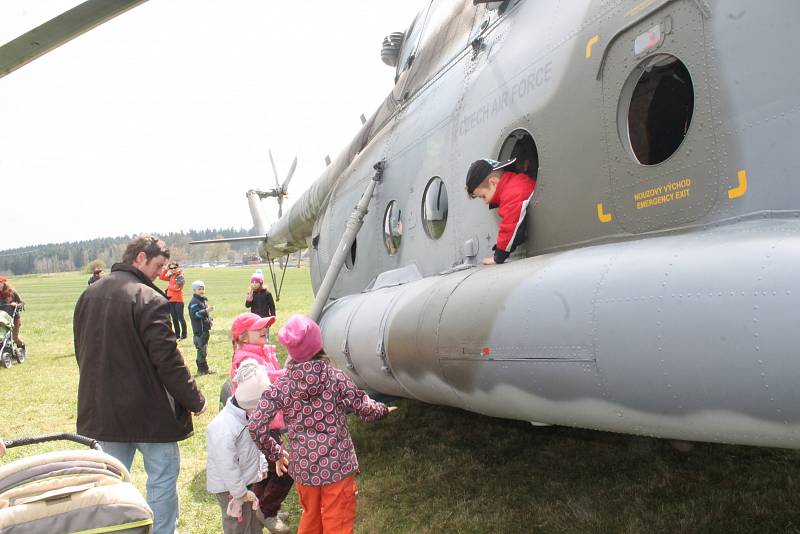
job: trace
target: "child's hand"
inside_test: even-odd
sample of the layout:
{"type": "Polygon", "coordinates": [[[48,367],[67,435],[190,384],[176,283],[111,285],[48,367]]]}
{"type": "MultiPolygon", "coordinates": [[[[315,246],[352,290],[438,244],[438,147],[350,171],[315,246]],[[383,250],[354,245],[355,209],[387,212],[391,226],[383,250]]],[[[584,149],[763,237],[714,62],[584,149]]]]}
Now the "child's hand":
{"type": "Polygon", "coordinates": [[[390,413],[398,409],[396,406],[389,406],[388,409],[388,413],[390,413]]]}
{"type": "Polygon", "coordinates": [[[279,460],[276,463],[276,474],[280,477],[288,471],[288,462],[289,456],[287,450],[282,450],[279,460]]]}
{"type": "Polygon", "coordinates": [[[496,263],[493,257],[487,257],[482,260],[482,264],[485,265],[492,265],[496,264],[496,263]]]}
{"type": "Polygon", "coordinates": [[[0,457],[4,456],[6,453],[6,447],[2,439],[0,439],[0,457]]]}

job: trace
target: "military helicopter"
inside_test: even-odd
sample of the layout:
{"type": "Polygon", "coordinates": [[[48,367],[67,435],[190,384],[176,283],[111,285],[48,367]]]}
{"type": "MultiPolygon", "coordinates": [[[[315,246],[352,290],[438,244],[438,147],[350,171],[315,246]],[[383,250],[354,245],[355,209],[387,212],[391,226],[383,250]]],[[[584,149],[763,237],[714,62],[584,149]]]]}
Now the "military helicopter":
{"type": "Polygon", "coordinates": [[[800,6],[789,0],[769,2],[705,0],[578,0],[574,2],[427,0],[408,28],[386,38],[381,57],[395,67],[395,88],[348,145],[276,223],[257,238],[263,257],[275,257],[309,247],[315,304],[311,312],[322,326],[326,351],[362,387],[386,394],[457,407],[490,416],[672,439],[800,448],[800,334],[795,311],[800,293],[800,188],[790,175],[799,165],[800,79],[793,70],[794,48],[786,45],[800,6]],[[478,266],[497,236],[497,217],[462,191],[471,161],[485,156],[502,161],[518,156],[538,184],[527,214],[527,245],[502,266],[478,266]]]}

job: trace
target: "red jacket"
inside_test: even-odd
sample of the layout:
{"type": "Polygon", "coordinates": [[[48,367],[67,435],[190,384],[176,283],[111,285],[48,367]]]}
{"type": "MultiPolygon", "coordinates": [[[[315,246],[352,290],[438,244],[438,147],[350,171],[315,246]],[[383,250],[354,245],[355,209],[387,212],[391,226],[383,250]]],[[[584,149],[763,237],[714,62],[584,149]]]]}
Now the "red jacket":
{"type": "Polygon", "coordinates": [[[181,270],[174,270],[170,276],[166,276],[168,271],[163,271],[159,276],[160,280],[169,281],[169,285],[166,292],[169,302],[184,302],[183,289],[183,285],[178,285],[177,280],[178,276],[184,276],[181,270]]]}
{"type": "Polygon", "coordinates": [[[531,177],[522,173],[504,172],[501,177],[494,195],[490,202],[490,209],[497,208],[501,219],[496,245],[496,249],[509,254],[513,249],[515,238],[520,230],[525,218],[527,207],[531,199],[536,186],[536,181],[531,177]]]}

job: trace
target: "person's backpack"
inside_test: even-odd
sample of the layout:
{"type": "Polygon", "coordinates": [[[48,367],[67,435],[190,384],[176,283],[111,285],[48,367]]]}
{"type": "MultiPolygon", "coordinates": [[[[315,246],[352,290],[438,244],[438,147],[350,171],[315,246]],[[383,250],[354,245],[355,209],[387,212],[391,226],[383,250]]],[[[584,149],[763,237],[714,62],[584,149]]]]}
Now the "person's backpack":
{"type": "Polygon", "coordinates": [[[184,287],[185,283],[185,279],[184,275],[181,273],[176,276],[175,281],[175,285],[180,288],[182,289],[184,287]]]}

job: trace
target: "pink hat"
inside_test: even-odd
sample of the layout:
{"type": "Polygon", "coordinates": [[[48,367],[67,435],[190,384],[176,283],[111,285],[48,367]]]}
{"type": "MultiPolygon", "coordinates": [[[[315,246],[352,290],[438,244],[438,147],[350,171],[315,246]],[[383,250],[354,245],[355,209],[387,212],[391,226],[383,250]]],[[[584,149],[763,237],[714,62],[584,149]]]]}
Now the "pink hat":
{"type": "Polygon", "coordinates": [[[279,340],[286,348],[293,360],[300,363],[305,362],[311,359],[323,349],[323,345],[321,333],[319,326],[311,319],[302,315],[294,315],[280,328],[278,336],[279,340]]]}
{"type": "Polygon", "coordinates": [[[253,283],[263,283],[264,280],[263,276],[256,273],[251,276],[250,282],[253,283]]]}
{"type": "Polygon", "coordinates": [[[265,327],[271,326],[276,320],[276,318],[272,316],[265,317],[263,318],[254,313],[247,312],[239,315],[233,322],[231,329],[231,335],[234,340],[246,331],[251,330],[259,330],[265,327]]]}

